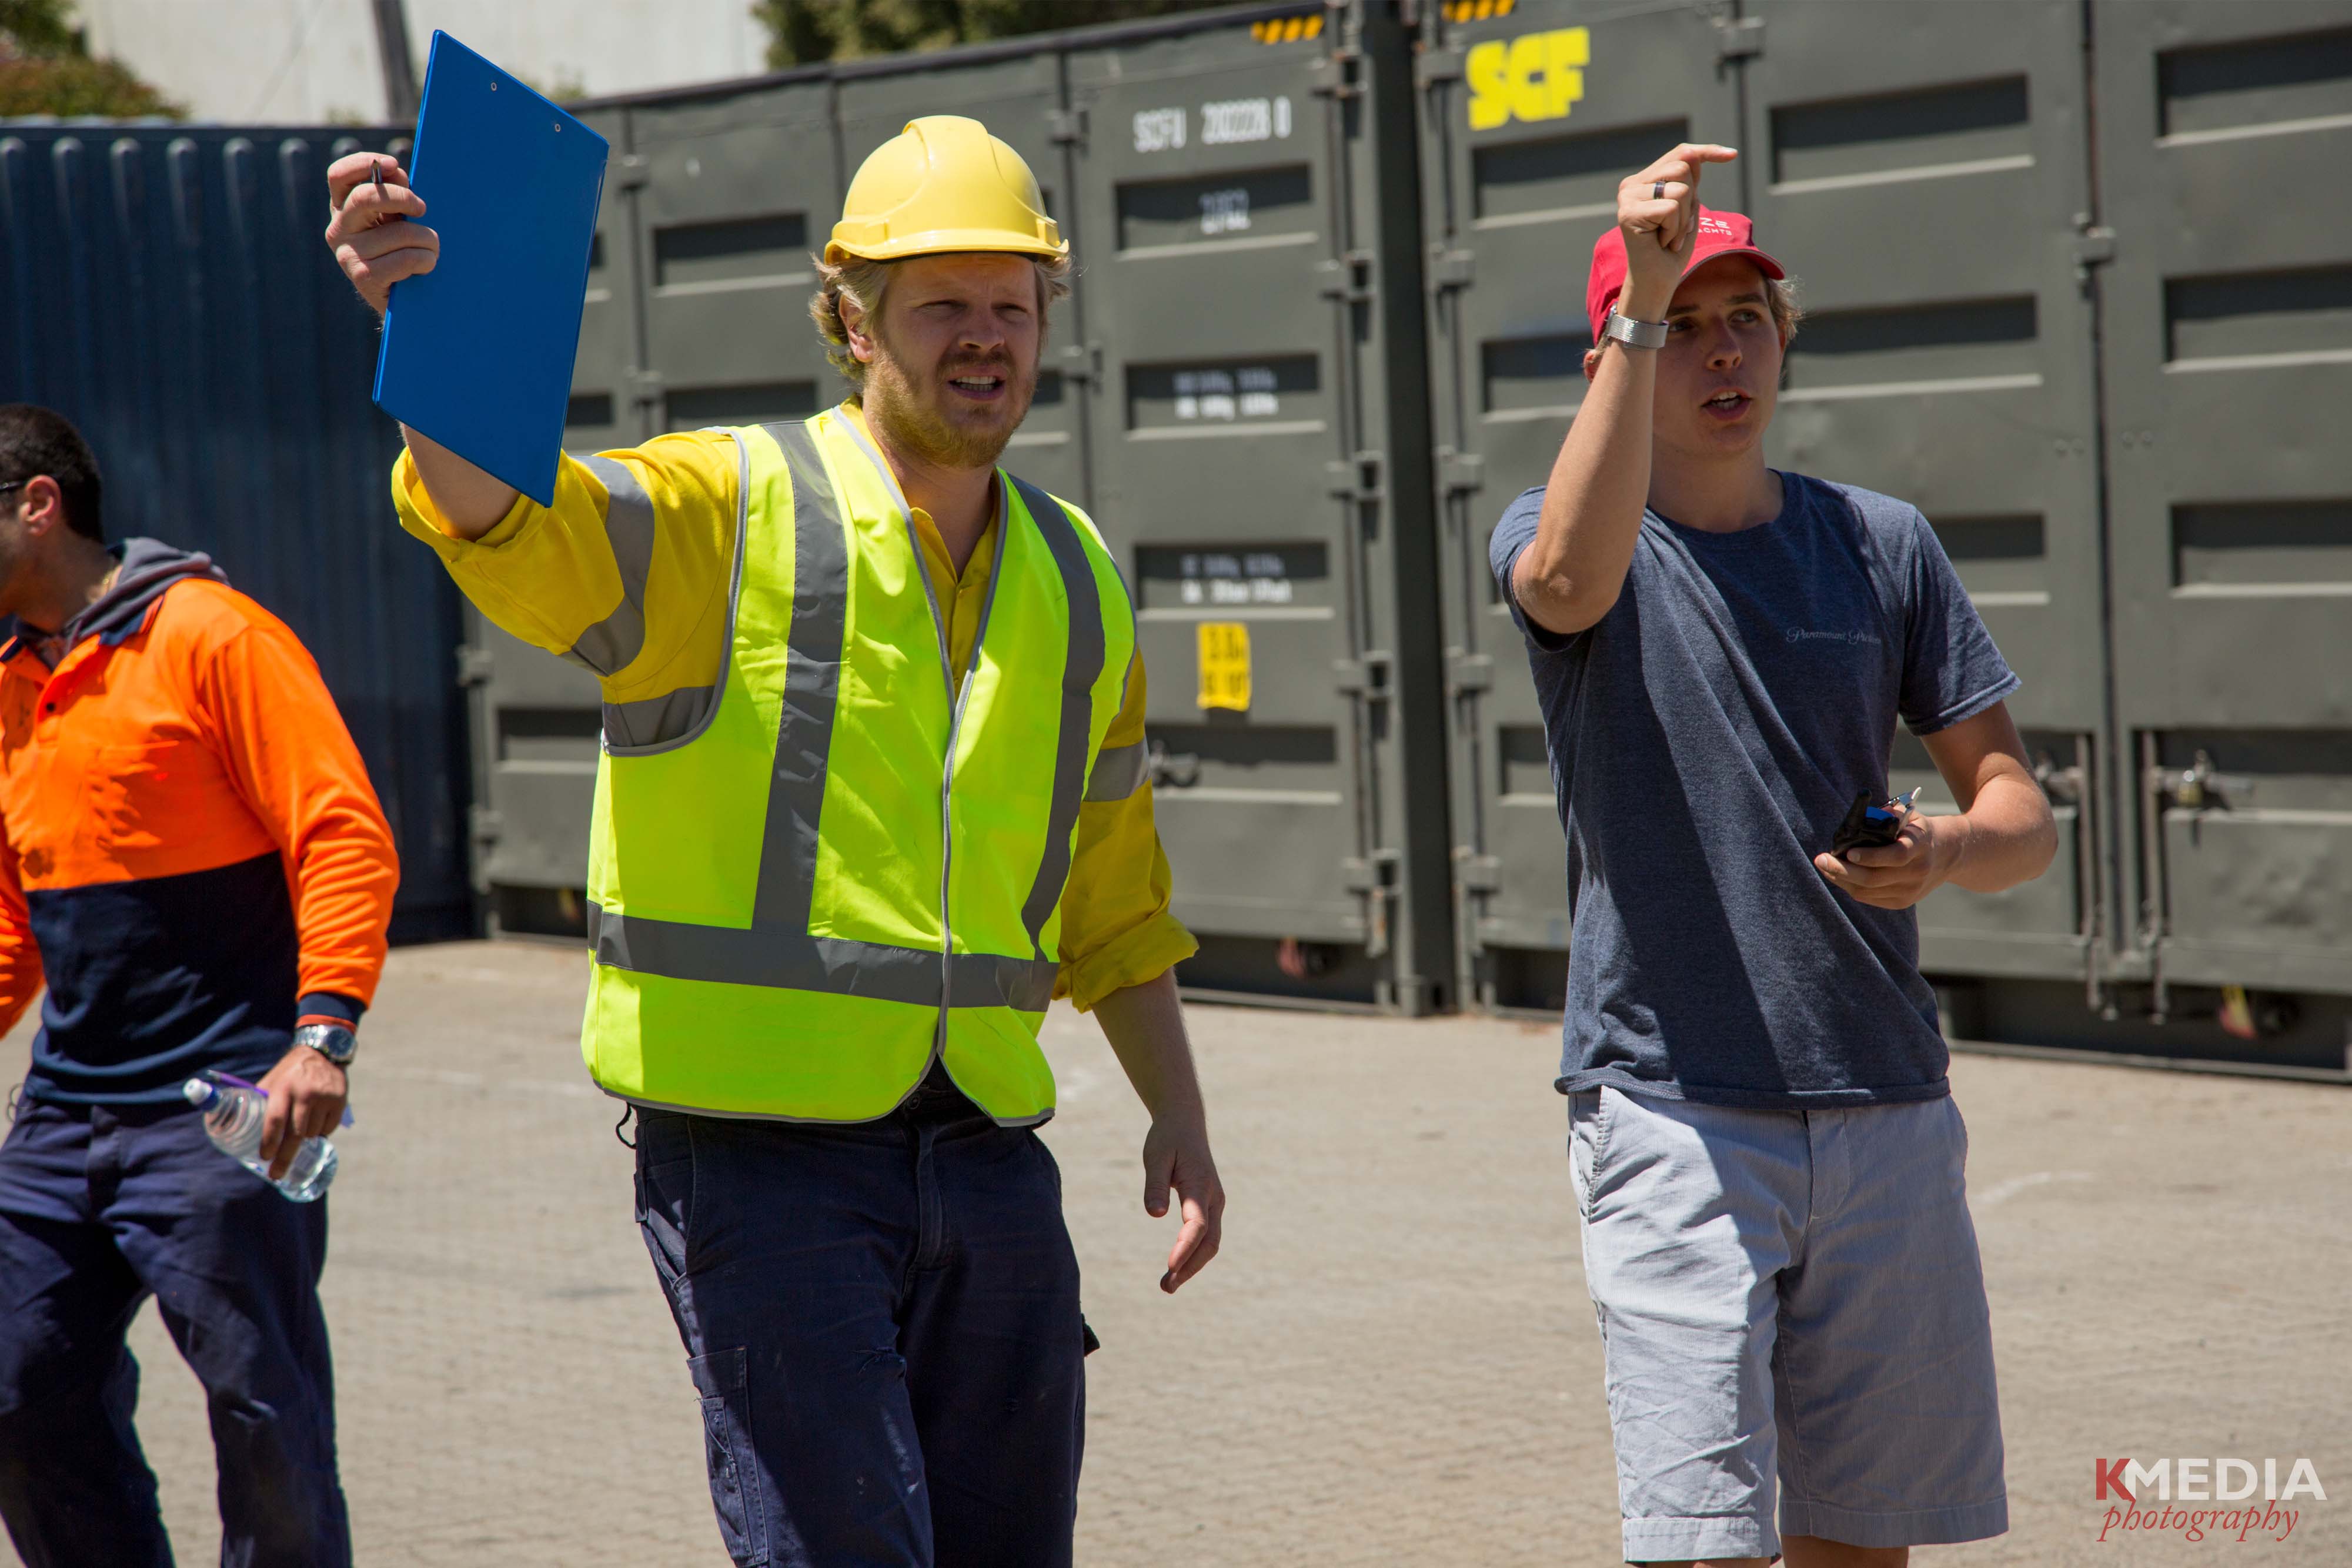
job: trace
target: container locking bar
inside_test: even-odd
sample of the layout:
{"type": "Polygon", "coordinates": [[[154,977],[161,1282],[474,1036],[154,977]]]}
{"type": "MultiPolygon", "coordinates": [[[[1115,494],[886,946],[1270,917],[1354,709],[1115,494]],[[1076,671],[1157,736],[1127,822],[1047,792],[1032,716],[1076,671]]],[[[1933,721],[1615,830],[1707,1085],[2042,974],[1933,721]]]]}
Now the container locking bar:
{"type": "Polygon", "coordinates": [[[1374,848],[1367,856],[1345,858],[1341,862],[1344,885],[1365,899],[1365,954],[1370,959],[1384,956],[1389,949],[1389,900],[1396,894],[1399,852],[1391,847],[1374,848]]]}
{"type": "Polygon", "coordinates": [[[2146,778],[2148,789],[2169,806],[2184,810],[2228,809],[2233,802],[2250,799],[2255,791],[2255,781],[2249,776],[2218,772],[2209,753],[2200,748],[2194,753],[2190,768],[2172,770],[2158,765],[2147,768],[2146,778]]]}

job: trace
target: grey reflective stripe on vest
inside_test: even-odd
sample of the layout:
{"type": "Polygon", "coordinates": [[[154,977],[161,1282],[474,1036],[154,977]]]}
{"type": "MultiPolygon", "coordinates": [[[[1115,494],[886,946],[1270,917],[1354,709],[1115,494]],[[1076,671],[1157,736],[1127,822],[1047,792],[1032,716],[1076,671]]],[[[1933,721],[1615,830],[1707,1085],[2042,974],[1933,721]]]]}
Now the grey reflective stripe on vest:
{"type": "Polygon", "coordinates": [[[643,648],[645,633],[644,605],[655,541],[656,521],[653,503],[633,474],[618,461],[599,455],[577,459],[604,484],[609,497],[605,523],[607,538],[616,563],[622,589],[622,600],[604,619],[588,628],[562,656],[601,675],[613,675],[635,660],[643,648]]]}
{"type": "Polygon", "coordinates": [[[623,704],[606,703],[602,706],[603,730],[608,747],[623,751],[652,749],[690,734],[716,705],[720,688],[712,685],[679,688],[659,696],[623,704]]]}
{"type": "MultiPolygon", "coordinates": [[[[928,1008],[940,1004],[941,955],[935,951],[826,937],[757,925],[748,929],[709,926],[613,914],[592,903],[587,911],[588,934],[596,961],[608,967],[690,981],[746,985],[857,996],[928,1008]]],[[[1006,1007],[1031,1012],[1045,1011],[1056,983],[1058,965],[1050,961],[959,952],[952,956],[952,999],[956,1008],[1006,1007]]]]}
{"type": "MultiPolygon", "coordinates": [[[[818,856],[821,815],[837,708],[839,678],[845,636],[848,557],[843,520],[821,455],[806,425],[794,422],[765,426],[785,456],[792,486],[794,541],[793,605],[786,651],[786,673],[754,904],[753,926],[804,933],[809,926],[818,856]]],[[[937,988],[918,999],[935,1002],[937,988]]]]}
{"type": "Polygon", "coordinates": [[[718,430],[735,444],[738,461],[738,513],[731,542],[731,563],[726,589],[726,610],[719,664],[714,683],[707,686],[682,688],[664,695],[625,704],[603,704],[604,748],[609,755],[648,755],[677,748],[698,737],[715,718],[731,665],[740,585],[744,573],[750,504],[750,455],[747,443],[732,431],[718,430]]]}
{"type": "Polygon", "coordinates": [[[1087,802],[1117,801],[1130,797],[1149,777],[1149,757],[1146,743],[1139,741],[1128,746],[1103,748],[1097,755],[1083,799],[1087,802]]]}
{"type": "Polygon", "coordinates": [[[1086,784],[1094,685],[1101,674],[1107,651],[1100,598],[1088,557],[1067,514],[1046,492],[1015,477],[1013,481],[1061,573],[1068,603],[1068,628],[1051,801],[1044,850],[1036,878],[1024,905],[1023,917],[1036,957],[1043,959],[1042,932],[1060,898],[1070,870],[1071,840],[1086,784]]]}

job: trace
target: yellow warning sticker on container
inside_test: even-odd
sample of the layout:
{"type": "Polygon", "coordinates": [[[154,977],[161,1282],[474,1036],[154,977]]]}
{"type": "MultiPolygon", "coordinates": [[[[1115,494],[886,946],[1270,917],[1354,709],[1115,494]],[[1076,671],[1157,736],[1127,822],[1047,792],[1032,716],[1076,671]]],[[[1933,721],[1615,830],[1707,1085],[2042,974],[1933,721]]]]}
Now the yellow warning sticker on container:
{"type": "Polygon", "coordinates": [[[1198,626],[1199,665],[1200,669],[1198,705],[1202,709],[1247,710],[1251,701],[1250,650],[1247,625],[1239,622],[1204,622],[1198,626]]]}

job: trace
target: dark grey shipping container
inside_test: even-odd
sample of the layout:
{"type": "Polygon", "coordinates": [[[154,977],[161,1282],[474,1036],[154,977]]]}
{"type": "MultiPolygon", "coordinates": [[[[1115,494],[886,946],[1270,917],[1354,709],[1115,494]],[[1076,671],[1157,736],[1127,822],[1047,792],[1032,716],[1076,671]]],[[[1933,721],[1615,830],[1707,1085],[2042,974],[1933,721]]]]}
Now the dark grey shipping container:
{"type": "Polygon", "coordinates": [[[17,120],[0,125],[0,399],[48,404],[76,421],[96,451],[104,475],[109,537],[148,535],[211,552],[235,584],[284,619],[313,652],[365,760],[395,835],[404,869],[394,925],[395,940],[463,936],[474,925],[462,821],[469,791],[464,706],[454,677],[461,626],[457,597],[436,559],[403,536],[392,516],[387,482],[399,432],[371,405],[375,326],[322,246],[326,165],[347,151],[404,147],[391,133],[17,120]]]}
{"type": "MultiPolygon", "coordinates": [[[[677,429],[806,414],[843,395],[805,315],[812,269],[856,164],[913,117],[947,111],[978,117],[1031,162],[1080,267],[1074,298],[1058,312],[1034,408],[1004,463],[1089,509],[1118,554],[1139,601],[1160,834],[1175,870],[1175,911],[1203,945],[1179,975],[1191,990],[1424,1011],[1451,1007],[1454,971],[1432,542],[1409,32],[1398,12],[1288,5],[825,69],[593,106],[587,115],[615,144],[566,440],[582,451],[677,429]],[[1246,704],[1212,706],[1203,655],[1246,646],[1246,704]]],[[[570,929],[576,921],[598,735],[594,684],[488,628],[479,628],[480,876],[503,925],[570,929]]]]}
{"type": "MultiPolygon", "coordinates": [[[[1644,8],[1531,0],[1445,5],[1424,18],[1421,71],[1437,463],[1465,994],[1486,1007],[1556,1009],[1564,978],[1567,894],[1550,781],[1527,662],[1486,570],[1486,538],[1509,497],[1543,479],[1582,392],[1583,269],[1623,176],[1685,138],[1738,145],[1738,163],[1707,175],[1706,200],[1752,214],[1759,237],[1801,277],[1808,316],[1791,349],[1769,449],[1774,465],[1869,486],[1920,504],[2025,688],[2011,702],[2061,823],[2063,852],[2047,876],[1999,896],[1946,888],[1921,905],[1923,966],[1942,983],[1956,1031],[2330,1074],[2346,1070],[2352,952],[2352,217],[2324,198],[2265,217],[2288,169],[2336,169],[2352,141],[2352,4],[2318,0],[2242,5],[2016,0],[1965,5],[1781,0],[1644,8]],[[2215,1020],[2228,987],[2244,990],[2263,1039],[2232,1040],[2215,1020]]],[[[1890,787],[1944,793],[1922,747],[1898,737],[1890,787]]]]}

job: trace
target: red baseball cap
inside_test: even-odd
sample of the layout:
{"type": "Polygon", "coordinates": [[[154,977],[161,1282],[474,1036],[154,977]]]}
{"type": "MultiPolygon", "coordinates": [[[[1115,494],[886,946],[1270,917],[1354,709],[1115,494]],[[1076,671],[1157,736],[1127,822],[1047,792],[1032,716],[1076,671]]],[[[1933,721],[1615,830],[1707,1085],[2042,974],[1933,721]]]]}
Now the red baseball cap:
{"type": "MultiPolygon", "coordinates": [[[[1745,256],[1752,258],[1767,277],[1777,281],[1787,276],[1778,261],[1753,243],[1753,224],[1747,215],[1697,206],[1698,231],[1684,270],[1684,277],[1706,263],[1725,256],[1745,256]]],[[[1612,224],[1595,243],[1588,289],[1588,308],[1594,342],[1598,343],[1608,315],[1627,277],[1629,263],[1622,230],[1612,224]]]]}

